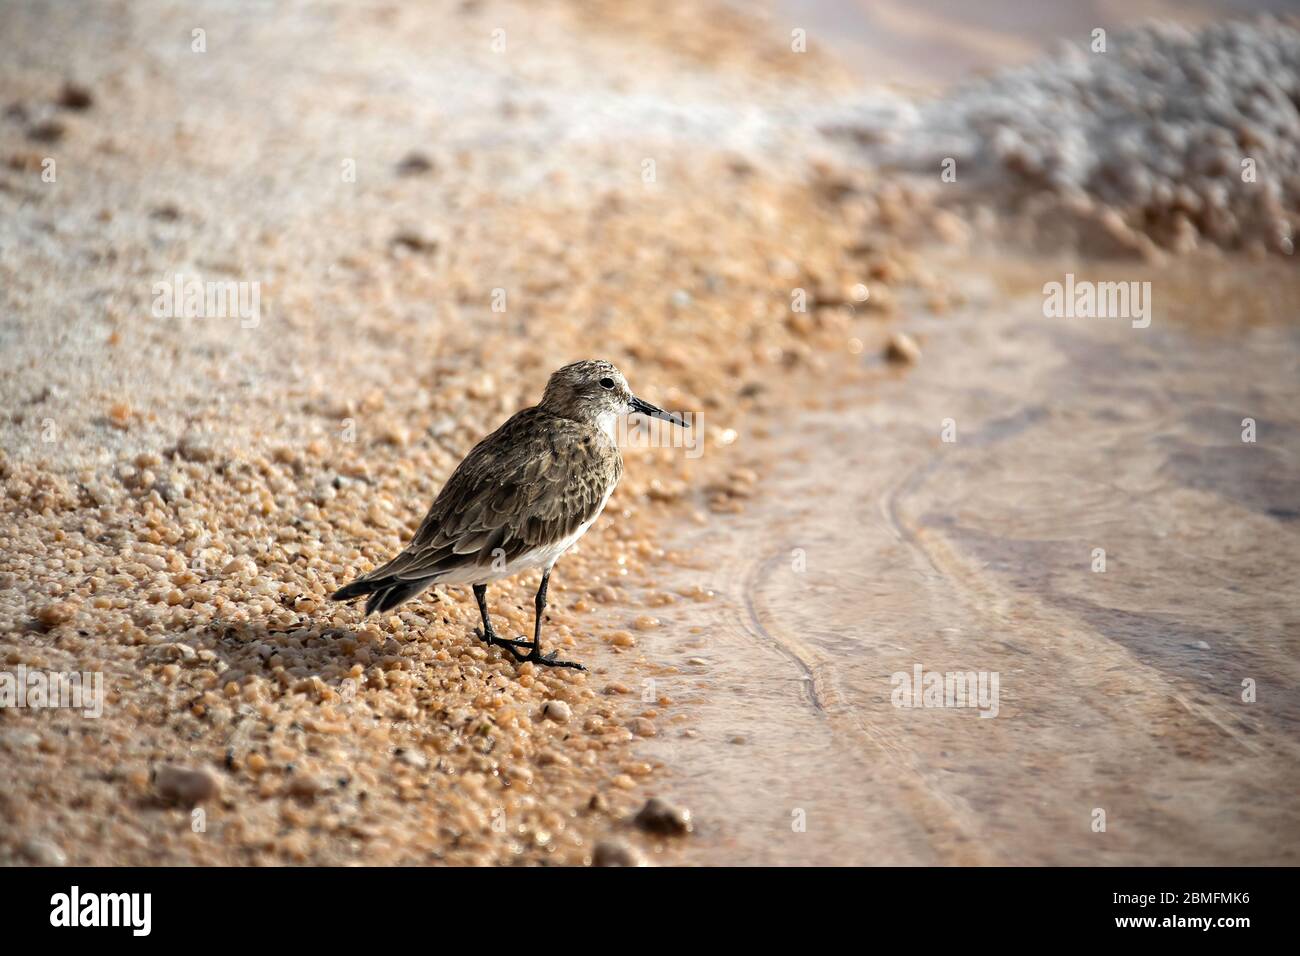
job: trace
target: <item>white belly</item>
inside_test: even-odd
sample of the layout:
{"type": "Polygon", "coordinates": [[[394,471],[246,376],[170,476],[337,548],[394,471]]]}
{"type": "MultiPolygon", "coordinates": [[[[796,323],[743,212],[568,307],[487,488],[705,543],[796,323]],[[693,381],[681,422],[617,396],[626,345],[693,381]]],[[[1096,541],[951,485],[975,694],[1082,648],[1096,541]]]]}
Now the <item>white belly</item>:
{"type": "Polygon", "coordinates": [[[549,570],[561,556],[579,540],[599,517],[613,491],[612,486],[591,519],[581,525],[570,536],[521,554],[512,560],[506,561],[503,568],[498,561],[496,567],[477,565],[454,570],[437,577],[436,583],[453,585],[488,584],[525,571],[540,568],[549,570]]]}

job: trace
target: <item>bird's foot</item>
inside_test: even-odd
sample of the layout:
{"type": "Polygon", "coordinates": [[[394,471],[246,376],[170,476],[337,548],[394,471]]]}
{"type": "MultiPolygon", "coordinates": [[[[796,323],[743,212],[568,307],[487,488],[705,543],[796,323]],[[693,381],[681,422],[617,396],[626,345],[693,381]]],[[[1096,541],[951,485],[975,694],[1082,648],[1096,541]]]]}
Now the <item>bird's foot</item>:
{"type": "Polygon", "coordinates": [[[520,662],[530,662],[541,666],[570,668],[585,671],[586,667],[576,662],[557,659],[558,651],[554,650],[545,655],[540,654],[536,645],[521,638],[505,645],[514,658],[520,662]],[[528,654],[519,653],[518,647],[525,647],[530,649],[528,654]]]}
{"type": "Polygon", "coordinates": [[[477,638],[490,646],[499,646],[507,649],[518,656],[517,647],[532,648],[533,642],[522,639],[515,640],[502,638],[490,631],[486,634],[476,627],[474,633],[477,638]]]}
{"type": "Polygon", "coordinates": [[[535,646],[531,653],[525,657],[517,657],[522,661],[528,661],[543,666],[568,668],[585,671],[585,666],[576,662],[556,659],[558,652],[554,650],[544,656],[539,654],[535,646]]]}
{"type": "Polygon", "coordinates": [[[547,667],[562,667],[585,671],[585,666],[576,662],[557,659],[558,651],[554,650],[544,656],[540,654],[534,642],[522,638],[516,639],[508,639],[499,637],[493,633],[484,634],[476,627],[474,635],[489,645],[503,647],[517,662],[528,662],[547,667]],[[521,653],[520,648],[528,649],[529,653],[521,653]]]}

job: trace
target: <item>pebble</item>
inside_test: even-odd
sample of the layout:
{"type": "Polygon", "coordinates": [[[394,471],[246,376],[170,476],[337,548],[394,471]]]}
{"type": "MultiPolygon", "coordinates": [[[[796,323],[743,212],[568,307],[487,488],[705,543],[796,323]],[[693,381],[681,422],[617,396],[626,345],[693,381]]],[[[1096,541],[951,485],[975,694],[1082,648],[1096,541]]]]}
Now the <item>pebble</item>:
{"type": "Polygon", "coordinates": [[[35,617],[45,627],[53,627],[70,621],[75,613],[75,609],[68,602],[56,602],[44,606],[37,610],[35,617]]]}
{"type": "Polygon", "coordinates": [[[390,241],[391,248],[398,252],[405,254],[431,254],[437,251],[439,244],[438,242],[418,232],[411,230],[407,230],[396,233],[390,241]]]}
{"type": "Polygon", "coordinates": [[[193,432],[187,432],[179,441],[177,449],[181,456],[188,461],[195,462],[209,462],[215,457],[215,452],[211,445],[206,442],[200,434],[193,432]]]}
{"type": "Polygon", "coordinates": [[[64,108],[79,111],[89,109],[94,103],[93,95],[88,88],[70,81],[66,81],[61,89],[58,99],[58,104],[64,108]]]}
{"type": "Polygon", "coordinates": [[[120,428],[124,428],[129,423],[132,413],[130,405],[124,402],[118,402],[109,407],[108,418],[113,425],[120,428]]]}
{"type": "Polygon", "coordinates": [[[219,780],[211,773],[204,769],[190,769],[172,765],[162,765],[154,769],[153,782],[155,791],[162,800],[169,803],[192,807],[216,796],[220,789],[219,780]]]}
{"type": "Polygon", "coordinates": [[[21,846],[22,853],[35,864],[41,866],[64,866],[67,862],[66,855],[61,848],[52,842],[41,838],[28,838],[21,846]]]}
{"type": "Polygon", "coordinates": [[[317,795],[329,789],[329,782],[322,774],[296,773],[290,777],[288,791],[291,795],[308,800],[314,799],[317,795]]]}
{"type": "Polygon", "coordinates": [[[645,866],[645,860],[637,850],[625,841],[617,839],[605,839],[598,842],[594,850],[592,860],[593,865],[599,867],[636,867],[645,866]]]}
{"type": "Polygon", "coordinates": [[[914,364],[920,360],[921,356],[920,348],[914,340],[906,334],[901,332],[894,332],[889,339],[884,352],[885,358],[891,362],[899,364],[914,364]]]}
{"type": "Polygon", "coordinates": [[[56,120],[45,120],[32,125],[27,130],[28,137],[37,142],[52,144],[62,140],[67,130],[66,125],[56,120]]]}
{"type": "Polygon", "coordinates": [[[406,176],[416,176],[425,174],[435,170],[435,164],[425,155],[417,151],[412,151],[405,156],[396,168],[399,175],[406,176]]]}
{"type": "Polygon", "coordinates": [[[174,660],[180,660],[188,662],[193,661],[198,657],[197,653],[195,649],[189,645],[177,642],[160,645],[159,649],[159,653],[168,658],[174,660]]]}
{"type": "Polygon", "coordinates": [[[252,575],[256,570],[256,564],[248,556],[239,556],[231,560],[224,565],[222,569],[222,574],[227,576],[248,575],[252,575]]]}
{"type": "Polygon", "coordinates": [[[637,737],[652,737],[657,736],[657,729],[652,721],[644,717],[638,717],[629,722],[628,727],[637,737]]]}
{"type": "Polygon", "coordinates": [[[40,736],[34,732],[28,731],[13,730],[7,732],[0,738],[11,750],[23,750],[36,748],[41,742],[40,736]]]}
{"type": "Polygon", "coordinates": [[[397,755],[398,760],[407,765],[419,770],[427,769],[429,763],[427,757],[419,751],[407,748],[403,748],[397,755]]]}
{"type": "Polygon", "coordinates": [[[650,798],[636,816],[635,821],[638,826],[650,832],[667,835],[681,835],[692,832],[693,824],[690,810],[679,807],[657,796],[650,798]]]}
{"type": "Polygon", "coordinates": [[[572,715],[572,711],[570,707],[566,702],[559,700],[549,700],[544,703],[541,709],[541,713],[543,717],[558,723],[568,723],[572,715]]]}

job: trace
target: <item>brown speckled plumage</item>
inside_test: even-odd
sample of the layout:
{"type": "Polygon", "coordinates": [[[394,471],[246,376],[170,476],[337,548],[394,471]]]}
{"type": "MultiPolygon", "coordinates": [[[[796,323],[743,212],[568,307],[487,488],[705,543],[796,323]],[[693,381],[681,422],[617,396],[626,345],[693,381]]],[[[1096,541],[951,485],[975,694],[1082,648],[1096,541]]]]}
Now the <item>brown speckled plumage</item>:
{"type": "Polygon", "coordinates": [[[404,552],[368,576],[407,581],[440,576],[470,567],[484,569],[483,583],[491,579],[493,562],[515,562],[528,552],[568,537],[596,517],[623,470],[621,455],[613,440],[593,424],[560,417],[540,405],[519,412],[471,450],[447,481],[404,552]]]}

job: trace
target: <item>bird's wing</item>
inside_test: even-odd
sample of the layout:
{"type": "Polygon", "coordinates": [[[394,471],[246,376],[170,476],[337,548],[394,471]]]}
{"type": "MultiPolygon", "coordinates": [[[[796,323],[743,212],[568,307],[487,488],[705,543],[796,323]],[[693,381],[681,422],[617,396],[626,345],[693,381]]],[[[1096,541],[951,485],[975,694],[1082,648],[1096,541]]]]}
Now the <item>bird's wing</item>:
{"type": "Polygon", "coordinates": [[[596,428],[531,407],[517,414],[475,447],[447,480],[409,545],[395,559],[365,577],[412,580],[432,577],[467,566],[490,567],[497,558],[508,562],[538,547],[566,538],[595,517],[622,469],[621,457],[610,438],[596,428]]]}

